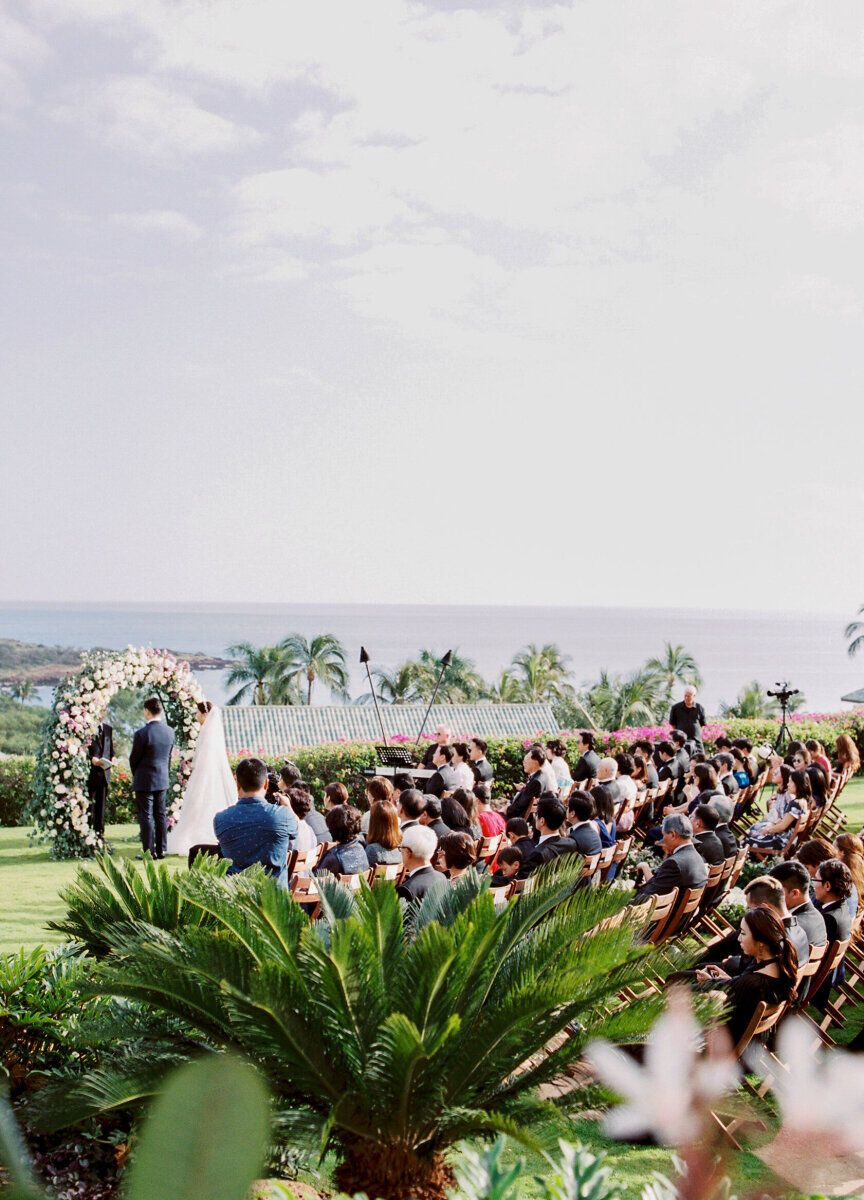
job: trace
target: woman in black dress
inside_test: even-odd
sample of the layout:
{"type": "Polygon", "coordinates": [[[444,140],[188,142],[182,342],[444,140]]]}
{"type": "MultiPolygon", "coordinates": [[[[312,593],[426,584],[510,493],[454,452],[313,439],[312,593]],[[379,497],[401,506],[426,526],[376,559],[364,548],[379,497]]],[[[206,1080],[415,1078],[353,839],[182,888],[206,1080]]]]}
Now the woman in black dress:
{"type": "Polygon", "coordinates": [[[720,985],[731,1007],[726,1023],[733,1043],[737,1045],[748,1026],[761,1000],[771,1005],[795,999],[798,964],[796,950],[787,937],[784,927],[771,910],[762,906],[747,910],[742,918],[739,939],[742,953],[751,964],[739,974],[731,976],[714,963],[696,972],[699,983],[720,985]]]}

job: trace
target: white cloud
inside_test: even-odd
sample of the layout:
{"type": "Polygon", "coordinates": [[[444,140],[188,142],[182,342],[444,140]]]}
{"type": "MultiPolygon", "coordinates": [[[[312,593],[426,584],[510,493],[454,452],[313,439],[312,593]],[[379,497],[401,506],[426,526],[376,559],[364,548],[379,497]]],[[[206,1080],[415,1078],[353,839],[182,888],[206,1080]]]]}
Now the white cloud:
{"type": "Polygon", "coordinates": [[[144,157],[156,159],[226,153],[259,141],[261,136],[252,128],[217,114],[201,106],[186,92],[144,75],[112,77],[87,91],[80,99],[59,106],[53,111],[56,118],[83,126],[122,149],[144,157]]]}
{"type": "Polygon", "coordinates": [[[7,13],[0,12],[0,120],[7,119],[27,105],[30,99],[30,87],[27,75],[35,68],[45,63],[50,57],[50,48],[40,33],[14,18],[7,13]]]}
{"type": "Polygon", "coordinates": [[[184,214],[175,210],[159,210],[155,209],[135,212],[121,212],[110,214],[109,221],[113,224],[134,232],[147,233],[155,232],[183,241],[193,241],[198,239],[202,232],[199,226],[184,214]]]}

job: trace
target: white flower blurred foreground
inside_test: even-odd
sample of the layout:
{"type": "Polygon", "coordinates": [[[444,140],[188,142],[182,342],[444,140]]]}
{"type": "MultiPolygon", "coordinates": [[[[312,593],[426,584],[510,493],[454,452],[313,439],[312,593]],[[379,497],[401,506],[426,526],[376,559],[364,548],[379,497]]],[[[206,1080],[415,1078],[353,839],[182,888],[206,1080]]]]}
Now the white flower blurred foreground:
{"type": "Polygon", "coordinates": [[[740,1074],[738,1065],[729,1051],[727,1040],[704,1051],[705,1037],[693,1013],[688,992],[675,987],[670,993],[667,1010],[654,1026],[646,1046],[643,1064],[607,1042],[597,1041],[588,1046],[586,1056],[602,1082],[624,1098],[624,1104],[610,1111],[603,1124],[610,1136],[625,1139],[650,1135],[660,1143],[673,1146],[685,1146],[697,1140],[704,1129],[714,1103],[737,1086],[740,1074]]]}

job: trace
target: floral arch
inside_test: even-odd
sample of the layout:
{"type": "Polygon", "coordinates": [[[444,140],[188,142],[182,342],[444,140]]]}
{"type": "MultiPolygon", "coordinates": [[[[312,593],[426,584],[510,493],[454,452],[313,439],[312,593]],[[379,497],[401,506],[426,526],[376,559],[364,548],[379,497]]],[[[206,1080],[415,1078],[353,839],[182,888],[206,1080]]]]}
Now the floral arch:
{"type": "Polygon", "coordinates": [[[53,706],[38,755],[31,812],[39,839],[50,844],[52,857],[62,859],[89,857],[99,849],[102,841],[90,826],[87,781],[90,768],[88,748],[114,696],[124,688],[142,689],[161,698],[167,721],[174,730],[178,752],[173,759],[168,803],[169,825],[178,818],[190,772],[195,743],[200,727],[196,719],[197,703],[204,697],[188,665],[165,651],[129,647],[125,651],[111,652],[99,651],[83,655],[81,669],[61,682],[56,689],[53,706]]]}

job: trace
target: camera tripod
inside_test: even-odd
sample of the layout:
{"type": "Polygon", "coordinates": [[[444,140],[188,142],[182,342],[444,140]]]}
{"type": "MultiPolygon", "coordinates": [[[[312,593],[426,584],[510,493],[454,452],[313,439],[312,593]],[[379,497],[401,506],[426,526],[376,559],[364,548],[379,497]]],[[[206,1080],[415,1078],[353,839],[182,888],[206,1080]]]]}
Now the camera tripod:
{"type": "Polygon", "coordinates": [[[799,694],[799,689],[790,689],[786,681],[775,683],[776,691],[768,690],[766,694],[778,701],[781,711],[781,725],[774,746],[775,752],[782,755],[784,747],[791,737],[787,721],[787,717],[789,706],[789,701],[791,697],[799,694]]]}

